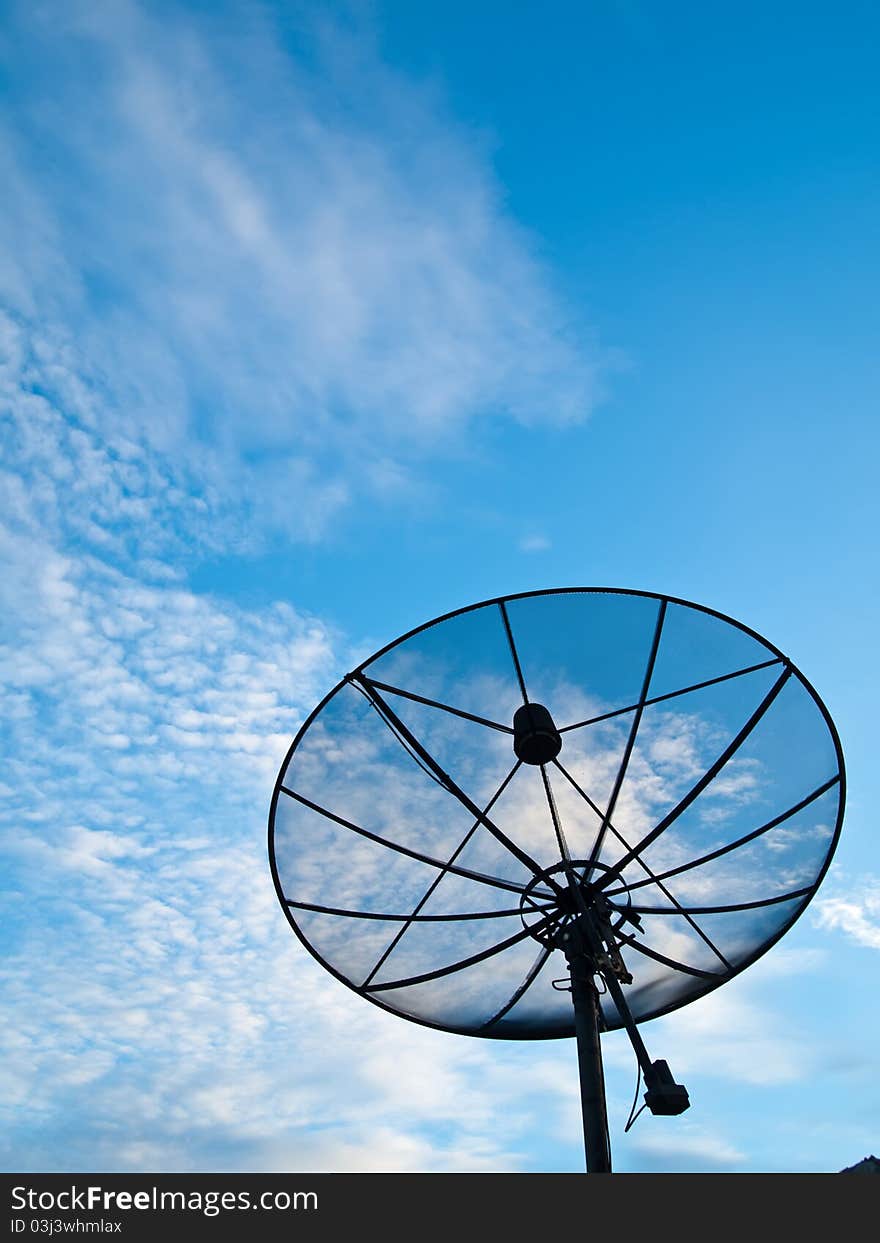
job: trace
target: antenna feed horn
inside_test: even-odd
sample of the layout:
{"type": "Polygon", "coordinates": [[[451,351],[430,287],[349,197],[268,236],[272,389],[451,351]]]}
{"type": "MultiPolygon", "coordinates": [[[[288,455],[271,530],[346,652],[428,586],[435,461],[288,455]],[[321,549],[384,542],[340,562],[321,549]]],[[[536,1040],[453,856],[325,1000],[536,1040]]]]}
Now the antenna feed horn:
{"type": "Polygon", "coordinates": [[[667,1062],[661,1058],[654,1061],[644,1075],[647,1090],[644,1095],[645,1103],[652,1114],[668,1116],[678,1115],[686,1111],[690,1106],[689,1096],[686,1087],[675,1082],[667,1062]]]}

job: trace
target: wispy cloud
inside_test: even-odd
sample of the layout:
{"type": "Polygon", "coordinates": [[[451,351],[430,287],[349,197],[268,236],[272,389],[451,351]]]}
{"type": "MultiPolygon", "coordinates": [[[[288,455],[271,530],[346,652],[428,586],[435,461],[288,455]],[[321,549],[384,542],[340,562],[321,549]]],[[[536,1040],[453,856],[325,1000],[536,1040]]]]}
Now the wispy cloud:
{"type": "Polygon", "coordinates": [[[676,1170],[686,1172],[730,1170],[743,1165],[747,1159],[747,1155],[727,1140],[703,1127],[686,1124],[676,1133],[639,1136],[632,1144],[632,1148],[644,1159],[645,1168],[666,1171],[676,1170]]]}
{"type": "Polygon", "coordinates": [[[549,550],[552,545],[550,540],[545,536],[538,534],[530,534],[521,538],[519,545],[520,550],[527,553],[535,553],[549,550]]]}
{"type": "Polygon", "coordinates": [[[523,1076],[523,1057],[399,1023],[340,989],[295,943],[271,890],[264,844],[268,791],[300,720],[352,659],[346,641],[318,618],[284,603],[258,610],[190,590],[186,573],[201,554],[254,549],[273,528],[293,540],[320,540],[340,510],[365,494],[407,495],[421,459],[463,444],[462,432],[483,418],[566,422],[587,416],[597,395],[598,354],[587,333],[570,321],[523,233],[507,217],[484,151],[432,98],[349,46],[326,22],[305,20],[295,55],[265,9],[244,5],[206,18],[117,0],[96,10],[85,4],[14,5],[1,44],[10,87],[0,135],[0,219],[11,244],[0,259],[0,475],[3,722],[4,996],[18,1020],[1,1031],[5,1164],[50,1169],[513,1169],[551,1060],[523,1076]]]}
{"type": "Polygon", "coordinates": [[[4,722],[6,799],[3,806],[5,1001],[18,1018],[2,1030],[4,1164],[50,1169],[201,1168],[514,1169],[529,1114],[527,1081],[485,1047],[403,1025],[351,996],[311,961],[290,934],[268,879],[264,822],[271,782],[297,723],[345,661],[345,651],[325,626],[284,606],[256,614],[170,586],[144,586],[92,558],[66,558],[22,539],[8,607],[9,637],[0,664],[10,706],[4,722]],[[503,1140],[492,1138],[497,1102],[513,1096],[521,1105],[503,1140]]]}
{"type": "Polygon", "coordinates": [[[782,1085],[804,1079],[814,1067],[816,1053],[792,1031],[782,1015],[775,1014],[752,980],[747,988],[741,981],[712,993],[683,1010],[658,1021],[656,1030],[665,1034],[653,1037],[655,1044],[661,1039],[676,1051],[677,1064],[686,1065],[691,1072],[699,1072],[749,1084],[782,1085]]]}
{"type": "Polygon", "coordinates": [[[476,138],[451,122],[432,95],[397,78],[362,48],[356,55],[337,31],[303,18],[308,55],[294,59],[267,11],[243,6],[208,21],[119,0],[109,5],[18,5],[6,34],[6,57],[16,108],[0,134],[5,179],[4,224],[17,243],[0,268],[0,289],[25,329],[69,371],[98,375],[105,393],[90,395],[90,418],[171,452],[211,483],[239,488],[263,521],[313,539],[353,489],[381,487],[424,454],[451,445],[469,422],[502,414],[528,423],[584,419],[597,399],[599,352],[584,327],[571,321],[521,230],[506,216],[484,152],[476,138]],[[290,494],[303,498],[291,514],[290,494]]]}
{"type": "Polygon", "coordinates": [[[813,905],[813,918],[819,927],[838,930],[860,945],[880,950],[880,878],[867,876],[848,887],[846,893],[837,893],[815,899],[813,905]]]}

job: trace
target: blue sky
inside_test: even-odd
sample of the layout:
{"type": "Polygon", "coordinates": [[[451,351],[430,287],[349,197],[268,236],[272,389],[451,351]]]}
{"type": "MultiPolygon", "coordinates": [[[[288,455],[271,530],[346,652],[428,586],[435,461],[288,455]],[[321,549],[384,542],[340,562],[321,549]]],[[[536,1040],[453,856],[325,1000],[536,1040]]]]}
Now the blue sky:
{"type": "Polygon", "coordinates": [[[298,724],[341,674],[381,644],[440,613],[500,594],[572,584],[627,587],[678,595],[737,617],[784,650],[813,682],[838,725],[848,766],[849,806],[834,864],[808,912],[766,957],[722,990],[644,1030],[692,1093],[689,1114],[623,1127],[636,1081],[631,1053],[616,1033],[605,1041],[614,1164],[619,1170],[834,1171],[879,1147],[876,1073],[880,876],[872,811],[879,798],[873,742],[877,619],[877,14],[867,3],[657,7],[630,0],[581,4],[193,4],[9,3],[2,27],[0,331],[2,600],[4,932],[3,1166],[13,1170],[580,1170],[582,1157],[572,1042],[511,1046],[430,1032],[369,1007],[319,968],[291,935],[271,886],[264,843],[271,784],[298,724]]]}

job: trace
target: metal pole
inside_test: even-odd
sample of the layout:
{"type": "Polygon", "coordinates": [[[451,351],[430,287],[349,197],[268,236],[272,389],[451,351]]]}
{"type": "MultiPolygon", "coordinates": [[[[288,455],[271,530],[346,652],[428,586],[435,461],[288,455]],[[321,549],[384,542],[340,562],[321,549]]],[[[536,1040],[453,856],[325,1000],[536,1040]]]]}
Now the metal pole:
{"type": "Polygon", "coordinates": [[[611,1173],[611,1156],[607,1125],[607,1113],[599,1031],[599,995],[594,982],[592,961],[582,952],[574,951],[568,958],[574,1008],[587,1173],[611,1173]]]}

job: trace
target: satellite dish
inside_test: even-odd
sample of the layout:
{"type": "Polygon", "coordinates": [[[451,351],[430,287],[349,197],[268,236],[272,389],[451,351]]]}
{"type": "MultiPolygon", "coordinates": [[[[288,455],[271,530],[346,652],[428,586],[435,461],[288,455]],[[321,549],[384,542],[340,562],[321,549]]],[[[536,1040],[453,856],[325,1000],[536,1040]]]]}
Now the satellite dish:
{"type": "Polygon", "coordinates": [[[663,1060],[651,1060],[637,1025],[685,1005],[731,979],[770,948],[804,911],[828,868],[844,814],[844,765],[838,734],[816,691],[780,650],[745,626],[708,608],[654,593],[606,589],[566,589],[507,596],[453,612],[408,633],[363,662],[326,695],[299,730],[277,778],[270,811],[270,861],[278,897],[297,936],[326,969],[364,998],[399,1016],[442,1030],[487,1038],[526,1040],[576,1036],[588,1172],[611,1171],[599,1033],[625,1028],[646,1083],[645,1104],[654,1114],[679,1114],[689,1107],[688,1094],[663,1060]]]}

